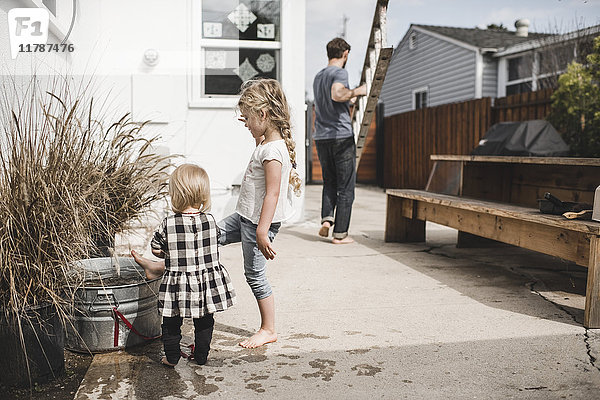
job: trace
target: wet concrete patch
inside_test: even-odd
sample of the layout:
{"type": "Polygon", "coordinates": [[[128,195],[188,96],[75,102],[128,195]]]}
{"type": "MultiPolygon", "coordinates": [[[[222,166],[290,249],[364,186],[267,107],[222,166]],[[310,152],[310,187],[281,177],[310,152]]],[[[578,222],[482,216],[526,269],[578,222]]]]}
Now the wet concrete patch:
{"type": "Polygon", "coordinates": [[[382,371],[382,369],[378,367],[373,366],[366,364],[360,364],[350,368],[352,369],[350,370],[357,371],[357,376],[374,376],[378,373],[382,371]]]}
{"type": "Polygon", "coordinates": [[[317,371],[313,373],[307,373],[301,374],[305,378],[320,378],[324,381],[330,381],[333,376],[339,371],[332,368],[336,365],[336,361],[325,359],[315,359],[314,361],[310,361],[309,364],[311,367],[317,369],[317,371]]]}
{"type": "Polygon", "coordinates": [[[136,399],[147,399],[158,398],[157,393],[168,393],[176,398],[190,398],[198,396],[207,396],[220,390],[216,384],[208,381],[214,378],[214,382],[220,378],[213,375],[207,376],[202,373],[204,367],[201,367],[193,362],[189,362],[182,358],[175,368],[166,368],[158,362],[147,357],[137,362],[133,374],[133,382],[135,382],[133,389],[136,399]],[[192,366],[196,368],[189,368],[192,366]]]}
{"type": "Polygon", "coordinates": [[[254,349],[245,349],[238,347],[239,350],[222,350],[216,349],[212,350],[206,365],[212,367],[221,367],[225,366],[229,367],[236,366],[246,363],[257,363],[267,361],[266,351],[265,347],[254,349]]]}
{"type": "Polygon", "coordinates": [[[258,393],[264,393],[265,391],[265,390],[260,383],[250,383],[246,385],[246,389],[249,389],[254,391],[258,393]]]}
{"type": "Polygon", "coordinates": [[[244,382],[248,383],[249,382],[255,380],[255,381],[264,380],[268,379],[270,377],[267,375],[261,375],[251,374],[251,377],[244,379],[244,382]]]}
{"type": "Polygon", "coordinates": [[[238,358],[241,360],[250,363],[262,362],[267,360],[267,356],[266,355],[254,354],[249,354],[251,355],[246,355],[238,358]]]}
{"type": "Polygon", "coordinates": [[[217,385],[206,382],[207,378],[202,375],[198,375],[198,378],[191,380],[195,393],[200,394],[198,395],[206,396],[219,390],[219,388],[217,385]]]}
{"type": "Polygon", "coordinates": [[[320,340],[329,339],[329,336],[321,336],[313,334],[293,334],[288,337],[289,340],[311,339],[318,339],[320,340]]]}
{"type": "Polygon", "coordinates": [[[372,349],[354,349],[350,350],[346,350],[347,353],[354,355],[360,354],[364,354],[370,351],[372,349]]]}
{"type": "Polygon", "coordinates": [[[291,359],[298,359],[301,357],[297,355],[278,354],[277,355],[277,356],[284,357],[291,359]]]}

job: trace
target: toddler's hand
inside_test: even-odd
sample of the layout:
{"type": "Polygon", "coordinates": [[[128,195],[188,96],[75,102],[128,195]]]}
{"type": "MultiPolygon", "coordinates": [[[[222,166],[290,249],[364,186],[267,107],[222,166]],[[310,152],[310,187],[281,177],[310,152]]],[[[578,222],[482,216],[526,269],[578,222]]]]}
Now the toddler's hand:
{"type": "Polygon", "coordinates": [[[262,234],[262,235],[257,233],[257,245],[259,249],[268,261],[269,260],[273,260],[275,257],[276,253],[273,248],[272,249],[271,243],[268,237],[268,234],[262,234]]]}

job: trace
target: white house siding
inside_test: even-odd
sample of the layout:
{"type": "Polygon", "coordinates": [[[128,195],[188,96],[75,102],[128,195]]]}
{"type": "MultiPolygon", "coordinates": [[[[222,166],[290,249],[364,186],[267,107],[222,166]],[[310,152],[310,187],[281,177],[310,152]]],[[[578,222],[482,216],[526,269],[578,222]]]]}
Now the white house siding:
{"type": "Polygon", "coordinates": [[[489,56],[485,55],[483,57],[483,78],[482,97],[496,97],[497,89],[497,68],[498,70],[497,60],[489,56]]]}
{"type": "MultiPolygon", "coordinates": [[[[408,40],[404,40],[396,50],[389,66],[383,87],[381,97],[384,103],[386,116],[392,115],[412,110],[412,91],[425,86],[429,87],[429,106],[433,106],[475,98],[475,52],[470,50],[434,37],[423,32],[415,31],[417,38],[417,46],[414,50],[409,49],[408,40]]],[[[407,32],[406,38],[410,37],[411,32],[407,32]]]]}
{"type": "MultiPolygon", "coordinates": [[[[27,85],[33,72],[38,76],[38,83],[43,84],[48,82],[48,77],[52,75],[56,71],[65,70],[68,66],[71,59],[69,53],[46,53],[42,56],[38,56],[31,53],[24,53],[20,54],[13,60],[11,56],[8,22],[8,10],[15,8],[27,8],[27,3],[19,0],[5,0],[0,3],[0,76],[10,76],[12,80],[19,84],[27,85]]],[[[54,32],[49,31],[47,43],[56,44],[62,42],[62,37],[57,37],[54,32]]]]}
{"type": "MultiPolygon", "coordinates": [[[[201,22],[192,20],[191,10],[198,0],[87,0],[78,2],[78,14],[71,38],[76,48],[64,70],[80,76],[93,74],[99,93],[109,94],[114,115],[134,111],[134,118],[139,121],[159,116],[161,123],[151,123],[147,130],[148,135],[158,134],[162,135],[161,152],[183,155],[176,162],[194,162],[204,167],[210,176],[213,199],[213,213],[218,218],[232,211],[237,199],[233,185],[239,184],[254,147],[254,141],[245,127],[237,121],[234,110],[235,98],[228,100],[225,105],[207,103],[191,105],[191,93],[192,24],[201,22]],[[151,48],[159,51],[159,63],[149,68],[143,61],[144,52],[151,48]]],[[[292,110],[293,131],[296,144],[298,171],[304,181],[304,86],[305,0],[282,0],[281,53],[281,80],[292,110]]],[[[3,60],[11,60],[3,55],[9,51],[8,42],[1,34],[0,51],[3,60]]],[[[296,219],[302,215],[303,197],[296,200],[296,219]]],[[[29,63],[24,59],[15,63],[26,75],[29,63]]],[[[6,24],[6,9],[2,3],[2,24],[6,24]]]]}

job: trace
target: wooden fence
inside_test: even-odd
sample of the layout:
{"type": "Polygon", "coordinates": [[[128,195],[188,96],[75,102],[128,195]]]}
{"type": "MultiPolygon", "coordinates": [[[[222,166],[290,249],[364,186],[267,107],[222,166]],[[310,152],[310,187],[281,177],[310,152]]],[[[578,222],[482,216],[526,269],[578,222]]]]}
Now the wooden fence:
{"type": "Polygon", "coordinates": [[[521,121],[537,119],[545,119],[551,111],[551,102],[552,88],[538,91],[519,94],[495,99],[492,109],[492,124],[499,122],[512,121],[521,121]]]}
{"type": "Polygon", "coordinates": [[[383,159],[383,186],[387,188],[407,188],[424,189],[432,166],[430,154],[452,154],[461,155],[470,154],[488,129],[496,122],[529,120],[545,118],[549,114],[551,90],[537,91],[495,99],[493,107],[491,98],[485,98],[421,109],[391,116],[384,118],[383,159]]]}

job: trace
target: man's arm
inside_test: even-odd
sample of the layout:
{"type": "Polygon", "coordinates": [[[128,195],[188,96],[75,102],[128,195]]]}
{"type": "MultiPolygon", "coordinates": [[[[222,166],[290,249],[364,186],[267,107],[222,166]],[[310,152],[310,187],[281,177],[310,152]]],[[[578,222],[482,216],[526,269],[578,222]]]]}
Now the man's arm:
{"type": "Polygon", "coordinates": [[[358,87],[354,89],[350,89],[346,88],[343,84],[339,82],[335,82],[331,88],[331,97],[333,101],[340,102],[345,102],[357,96],[361,96],[366,95],[366,84],[358,87]]]}

